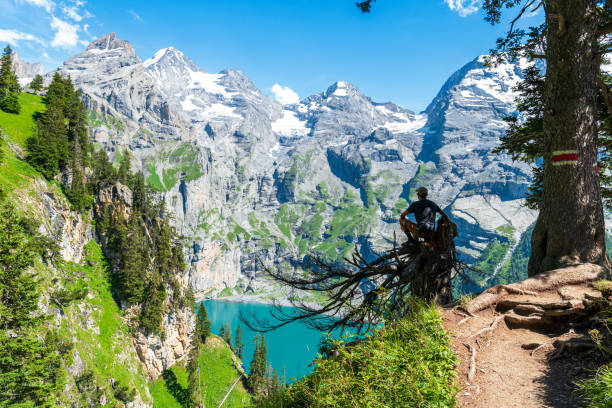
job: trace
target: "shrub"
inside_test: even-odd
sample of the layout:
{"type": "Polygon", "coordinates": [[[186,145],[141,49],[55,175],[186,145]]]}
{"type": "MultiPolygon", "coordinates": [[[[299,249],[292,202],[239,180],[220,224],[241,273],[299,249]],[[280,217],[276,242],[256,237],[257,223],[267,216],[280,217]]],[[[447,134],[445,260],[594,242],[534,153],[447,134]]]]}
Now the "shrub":
{"type": "Polygon", "coordinates": [[[603,366],[598,370],[596,375],[592,378],[581,380],[576,383],[578,388],[578,393],[583,399],[585,404],[584,408],[608,408],[612,407],[612,363],[603,366]]]}
{"type": "MultiPolygon", "coordinates": [[[[450,350],[448,336],[443,327],[441,318],[434,306],[412,297],[406,316],[375,331],[370,337],[351,346],[342,345],[334,357],[316,360],[317,366],[312,374],[287,388],[282,406],[293,407],[344,407],[365,406],[375,408],[404,406],[409,407],[451,407],[455,405],[455,389],[454,384],[456,358],[450,350]]],[[[272,406],[263,402],[259,406],[272,406]]]]}

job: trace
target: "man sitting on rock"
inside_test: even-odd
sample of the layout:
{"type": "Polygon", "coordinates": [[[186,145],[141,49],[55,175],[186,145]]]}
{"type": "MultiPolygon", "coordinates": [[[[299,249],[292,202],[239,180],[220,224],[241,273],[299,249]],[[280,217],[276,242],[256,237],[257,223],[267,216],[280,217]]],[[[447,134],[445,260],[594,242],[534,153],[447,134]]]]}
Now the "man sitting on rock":
{"type": "Polygon", "coordinates": [[[444,221],[449,221],[448,217],[440,208],[437,204],[427,199],[428,191],[425,187],[418,187],[417,192],[418,201],[413,202],[400,216],[400,225],[402,230],[408,237],[407,245],[418,243],[419,238],[423,238],[427,242],[433,238],[436,227],[436,213],[440,213],[444,221]],[[416,223],[412,222],[405,217],[412,212],[415,217],[416,223]]]}

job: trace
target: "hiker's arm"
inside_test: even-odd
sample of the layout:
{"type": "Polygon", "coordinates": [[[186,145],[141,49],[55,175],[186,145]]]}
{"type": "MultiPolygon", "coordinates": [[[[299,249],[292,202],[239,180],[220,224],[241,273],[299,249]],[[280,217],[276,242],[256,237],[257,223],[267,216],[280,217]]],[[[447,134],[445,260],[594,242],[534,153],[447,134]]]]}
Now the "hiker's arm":
{"type": "Polygon", "coordinates": [[[400,215],[400,219],[405,219],[408,214],[410,213],[410,209],[409,208],[407,209],[400,215]]]}
{"type": "Polygon", "coordinates": [[[446,214],[442,211],[440,210],[439,212],[442,218],[443,219],[447,221],[449,221],[450,220],[447,214],[446,214]]]}

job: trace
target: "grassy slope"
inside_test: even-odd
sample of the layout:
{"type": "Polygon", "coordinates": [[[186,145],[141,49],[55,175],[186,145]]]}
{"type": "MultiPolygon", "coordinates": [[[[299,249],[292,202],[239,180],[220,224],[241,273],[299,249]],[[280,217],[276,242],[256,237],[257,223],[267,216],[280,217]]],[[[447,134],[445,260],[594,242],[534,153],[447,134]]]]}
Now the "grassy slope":
{"type": "Polygon", "coordinates": [[[32,135],[35,130],[35,126],[34,115],[44,111],[45,107],[40,96],[33,95],[22,93],[19,97],[22,108],[19,114],[12,114],[6,113],[0,110],[0,129],[5,137],[6,142],[2,148],[5,154],[4,162],[0,166],[0,185],[10,191],[16,188],[26,187],[29,183],[30,179],[39,175],[30,165],[23,161],[18,159],[14,153],[10,150],[8,145],[16,145],[23,149],[25,148],[25,141],[32,135]]]}
{"type": "Polygon", "coordinates": [[[338,356],[318,361],[314,372],[288,388],[287,394],[290,399],[285,406],[298,407],[354,407],[357,400],[360,405],[373,408],[394,407],[451,407],[455,405],[455,388],[453,384],[456,373],[455,366],[456,360],[449,346],[448,335],[443,328],[441,318],[435,307],[418,300],[410,300],[410,311],[404,319],[383,328],[370,339],[348,348],[340,348],[338,356]]]}
{"type": "MultiPolygon", "coordinates": [[[[211,336],[201,352],[200,359],[201,390],[205,398],[205,406],[216,407],[218,405],[239,375],[234,365],[231,351],[225,343],[216,336],[211,336]]],[[[184,366],[176,365],[166,372],[157,380],[150,384],[150,388],[154,401],[154,408],[181,408],[187,388],[187,373],[184,366]]],[[[234,389],[224,404],[224,407],[233,408],[241,408],[249,403],[250,397],[240,382],[234,389]]]]}
{"type": "MultiPolygon", "coordinates": [[[[70,341],[84,364],[85,368],[93,373],[96,383],[106,393],[108,402],[119,403],[114,397],[110,385],[111,379],[131,388],[135,388],[146,402],[146,384],[141,366],[132,345],[127,325],[123,320],[121,312],[111,296],[107,265],[99,246],[93,241],[85,245],[86,256],[81,265],[63,261],[58,262],[55,270],[37,262],[36,271],[40,279],[40,287],[43,295],[61,288],[70,290],[80,287],[86,287],[88,294],[85,299],[74,301],[63,307],[63,317],[60,321],[60,336],[70,341]]],[[[25,150],[25,142],[35,130],[34,114],[43,112],[45,107],[40,96],[22,93],[19,97],[22,108],[18,115],[10,114],[0,111],[0,129],[5,140],[3,147],[4,161],[0,166],[0,185],[13,195],[20,211],[27,213],[42,222],[44,215],[37,212],[31,204],[31,200],[38,200],[41,193],[33,183],[36,178],[44,180],[40,174],[24,161],[19,159],[8,145],[25,150]]],[[[68,387],[63,399],[72,402],[77,398],[74,379],[67,378],[68,387]]],[[[46,183],[46,188],[62,199],[61,189],[52,183],[46,183]]],[[[49,313],[58,312],[56,304],[51,303],[49,313]]],[[[65,361],[66,365],[71,365],[74,361],[65,361]]]]}
{"type": "Polygon", "coordinates": [[[62,284],[69,288],[80,283],[88,288],[88,296],[81,301],[73,303],[64,308],[65,317],[62,321],[61,333],[74,340],[74,347],[89,370],[93,372],[98,386],[106,390],[107,396],[113,401],[114,397],[109,385],[112,379],[124,386],[135,388],[146,401],[147,385],[144,372],[132,344],[129,328],[123,320],[121,311],[112,297],[110,290],[109,273],[108,265],[98,244],[91,240],[85,247],[85,258],[81,265],[68,262],[62,269],[62,284]]]}

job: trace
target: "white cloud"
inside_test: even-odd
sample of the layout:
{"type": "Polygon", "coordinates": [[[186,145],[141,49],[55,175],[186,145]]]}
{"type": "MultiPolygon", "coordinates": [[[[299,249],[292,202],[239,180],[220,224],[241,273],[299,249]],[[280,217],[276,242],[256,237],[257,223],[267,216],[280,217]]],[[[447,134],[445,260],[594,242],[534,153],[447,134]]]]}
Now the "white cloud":
{"type": "Polygon", "coordinates": [[[128,13],[132,16],[134,20],[138,21],[142,21],[142,19],[140,15],[138,14],[133,10],[128,10],[128,13]]]}
{"type": "Polygon", "coordinates": [[[33,41],[38,43],[44,46],[44,42],[39,38],[31,34],[25,33],[15,30],[10,30],[0,29],[0,42],[5,42],[16,46],[18,41],[33,41]]]}
{"type": "Polygon", "coordinates": [[[274,95],[274,99],[278,102],[284,105],[287,104],[292,104],[299,103],[299,97],[297,93],[288,87],[284,87],[278,84],[274,84],[271,89],[271,90],[274,95]]]}
{"type": "Polygon", "coordinates": [[[74,47],[78,44],[83,43],[79,39],[78,32],[80,28],[78,25],[69,23],[52,16],[52,20],[50,25],[52,29],[56,31],[54,38],[51,44],[54,47],[74,47]]]}
{"type": "Polygon", "coordinates": [[[444,0],[451,10],[456,11],[460,16],[465,17],[478,11],[481,0],[444,0]]]}
{"type": "Polygon", "coordinates": [[[73,6],[71,7],[63,7],[63,11],[68,17],[77,22],[80,22],[84,18],[83,16],[79,14],[77,7],[73,6]]]}
{"type": "Polygon", "coordinates": [[[50,0],[21,0],[19,1],[25,3],[44,8],[48,13],[51,13],[55,6],[54,2],[50,0]]]}

